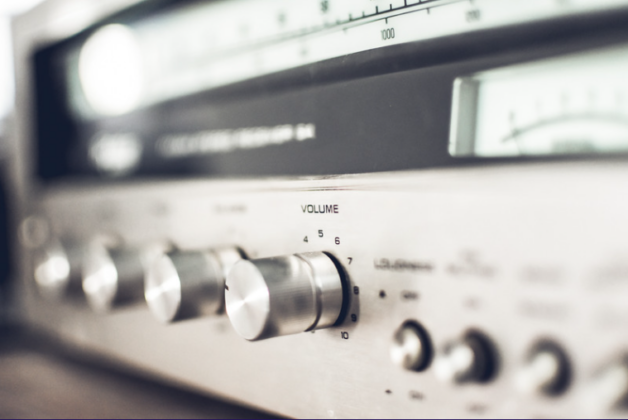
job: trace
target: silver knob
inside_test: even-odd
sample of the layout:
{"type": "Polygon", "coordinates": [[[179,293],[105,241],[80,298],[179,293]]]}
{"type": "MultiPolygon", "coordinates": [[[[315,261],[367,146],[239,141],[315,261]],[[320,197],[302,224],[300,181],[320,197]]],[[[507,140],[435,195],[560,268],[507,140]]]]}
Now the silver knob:
{"type": "Polygon", "coordinates": [[[476,332],[469,332],[459,339],[448,343],[437,357],[434,363],[434,369],[436,377],[443,382],[450,382],[459,384],[473,382],[486,382],[493,378],[497,368],[497,360],[494,347],[488,338],[483,334],[476,332]]]}
{"type": "Polygon", "coordinates": [[[564,352],[558,345],[551,343],[543,343],[534,347],[530,353],[524,365],[515,377],[515,386],[521,393],[530,395],[534,394],[557,395],[563,392],[568,387],[570,376],[570,367],[566,356],[564,352]]]}
{"type": "Polygon", "coordinates": [[[395,332],[390,350],[390,355],[393,363],[407,370],[418,371],[424,370],[429,364],[432,352],[431,342],[427,333],[419,324],[413,321],[407,321],[395,332]]]}
{"type": "Polygon", "coordinates": [[[82,269],[82,284],[83,290],[91,307],[97,312],[107,312],[115,306],[131,302],[142,297],[144,271],[141,256],[138,251],[130,249],[109,249],[99,243],[92,243],[87,248],[84,254],[82,269]]]}
{"type": "Polygon", "coordinates": [[[70,292],[80,290],[80,249],[72,244],[62,245],[60,241],[51,239],[44,245],[35,250],[33,259],[34,267],[34,278],[40,292],[44,297],[56,300],[63,298],[70,292]]]}
{"type": "Polygon", "coordinates": [[[242,259],[241,253],[235,247],[203,252],[173,252],[157,257],[148,268],[145,278],[144,294],[149,307],[154,316],[162,322],[169,322],[206,315],[214,314],[222,310],[224,306],[224,288],[226,274],[236,262],[242,259]]]}
{"type": "Polygon", "coordinates": [[[243,260],[234,265],[227,277],[225,289],[226,312],[236,332],[247,340],[257,340],[329,327],[338,320],[343,306],[343,285],[341,276],[333,260],[323,252],[313,252],[293,255],[247,261],[243,260]]]}
{"type": "Polygon", "coordinates": [[[41,295],[48,299],[59,300],[70,291],[80,290],[80,248],[73,243],[62,242],[55,237],[48,221],[43,216],[31,215],[23,220],[19,227],[18,238],[24,247],[31,250],[33,259],[33,277],[41,295]]]}

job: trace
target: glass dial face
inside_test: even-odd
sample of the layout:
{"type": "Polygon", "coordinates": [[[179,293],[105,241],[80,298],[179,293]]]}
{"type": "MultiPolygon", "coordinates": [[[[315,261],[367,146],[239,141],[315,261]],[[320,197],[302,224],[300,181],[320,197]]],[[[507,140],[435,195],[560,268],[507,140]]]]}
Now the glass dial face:
{"type": "Polygon", "coordinates": [[[455,89],[455,106],[450,145],[450,153],[455,156],[470,156],[493,157],[559,155],[628,152],[628,80],[625,76],[628,71],[628,47],[618,47],[604,50],[552,59],[485,72],[458,80],[455,89]]]}
{"type": "Polygon", "coordinates": [[[70,62],[69,77],[79,78],[88,109],[81,112],[85,118],[123,114],[132,110],[189,94],[345,55],[403,43],[413,42],[546,18],[585,13],[602,8],[625,6],[625,0],[572,0],[565,2],[550,0],[507,1],[501,0],[273,0],[223,0],[208,2],[179,2],[176,8],[122,25],[114,23],[96,30],[94,34],[76,47],[81,57],[77,63],[70,62]]]}

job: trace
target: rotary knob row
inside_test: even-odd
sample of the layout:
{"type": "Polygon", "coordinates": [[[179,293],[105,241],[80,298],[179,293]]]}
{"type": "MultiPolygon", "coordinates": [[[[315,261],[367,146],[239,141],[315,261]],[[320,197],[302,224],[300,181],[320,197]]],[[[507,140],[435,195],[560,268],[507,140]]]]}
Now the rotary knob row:
{"type": "MultiPolygon", "coordinates": [[[[448,341],[440,350],[434,361],[434,373],[440,381],[454,384],[477,383],[486,383],[496,376],[499,366],[499,359],[495,345],[485,334],[475,330],[470,330],[458,338],[448,341]]],[[[516,376],[515,384],[520,393],[531,394],[557,395],[566,390],[569,383],[571,371],[567,356],[560,346],[550,341],[541,341],[530,350],[525,363],[516,376]]],[[[406,321],[394,334],[390,354],[393,363],[407,370],[422,371],[428,367],[433,357],[431,340],[425,328],[415,321],[406,321]]]]}
{"type": "Polygon", "coordinates": [[[80,283],[90,306],[97,312],[109,312],[112,308],[134,301],[143,294],[152,314],[163,323],[220,313],[225,309],[236,331],[247,340],[257,340],[332,326],[339,319],[343,305],[343,280],[335,261],[323,251],[247,261],[237,248],[231,247],[200,251],[182,251],[142,253],[135,249],[111,248],[99,242],[90,243],[79,258],[78,248],[52,241],[36,253],[34,274],[36,281],[43,294],[58,298],[80,283]]]}
{"type": "MultiPolygon", "coordinates": [[[[84,254],[81,277],[77,248],[52,241],[36,251],[34,277],[42,293],[57,298],[81,284],[90,306],[101,312],[135,298],[143,292],[150,309],[158,320],[169,322],[209,314],[216,314],[225,309],[236,332],[248,340],[257,340],[329,327],[339,321],[344,304],[342,269],[333,258],[322,252],[308,253],[246,261],[237,248],[223,248],[204,251],[187,251],[161,252],[149,258],[132,249],[110,249],[101,244],[91,244],[84,254]]],[[[393,362],[407,370],[426,371],[434,358],[434,373],[441,381],[457,384],[489,382],[497,374],[499,358],[491,340],[479,331],[469,331],[460,337],[446,343],[435,356],[428,332],[416,321],[406,321],[394,334],[390,353],[393,362]]],[[[555,343],[544,341],[533,347],[515,377],[515,387],[524,394],[558,395],[565,391],[570,381],[571,368],[565,352],[555,343]]],[[[628,400],[628,357],[601,370],[589,385],[585,396],[581,400],[585,411],[595,416],[617,407],[625,407],[628,400]]]]}
{"type": "MultiPolygon", "coordinates": [[[[425,371],[434,358],[434,373],[437,379],[443,382],[459,385],[474,383],[484,383],[493,379],[497,374],[499,360],[495,346],[485,334],[474,330],[468,331],[460,337],[447,342],[434,357],[430,336],[422,325],[415,321],[405,321],[394,334],[390,350],[391,361],[402,368],[412,371],[425,371]]],[[[568,357],[561,346],[550,340],[542,340],[531,347],[523,363],[517,370],[513,385],[521,394],[528,395],[558,396],[566,391],[571,382],[572,370],[568,357]]],[[[601,369],[582,389],[582,398],[579,398],[580,407],[587,416],[598,417],[614,410],[625,410],[628,406],[628,356],[625,357],[601,369]]]]}

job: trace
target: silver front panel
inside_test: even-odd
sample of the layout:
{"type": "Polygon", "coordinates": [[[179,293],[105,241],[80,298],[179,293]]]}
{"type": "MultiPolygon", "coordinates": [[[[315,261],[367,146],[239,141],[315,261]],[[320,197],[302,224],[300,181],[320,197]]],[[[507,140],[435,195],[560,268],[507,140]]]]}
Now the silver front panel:
{"type": "Polygon", "coordinates": [[[57,236],[81,242],[103,233],[117,235],[129,246],[146,247],[167,240],[185,250],[237,244],[252,258],[325,250],[338,258],[349,274],[352,292],[349,316],[338,327],[258,342],[246,342],[234,332],[224,314],[165,326],[153,318],[144,302],[106,315],[94,315],[83,301],[48,303],[39,296],[32,282],[24,285],[24,301],[30,321],[70,341],[180,383],[284,415],[304,417],[451,417],[622,416],[625,412],[607,411],[585,414],[581,403],[595,372],[628,352],[626,296],[628,284],[626,161],[556,163],[357,176],[323,179],[240,181],[197,181],[131,185],[102,189],[66,186],[47,191],[41,198],[39,213],[48,217],[57,236]],[[428,330],[437,351],[443,344],[473,327],[488,335],[497,346],[501,364],[496,379],[485,385],[447,385],[437,381],[431,368],[419,373],[402,370],[390,361],[389,350],[395,330],[407,320],[417,320],[428,330]],[[515,377],[532,345],[548,337],[564,347],[573,367],[573,381],[561,397],[522,397],[514,387],[515,377]],[[334,205],[338,213],[308,213],[308,206],[334,205]]]}

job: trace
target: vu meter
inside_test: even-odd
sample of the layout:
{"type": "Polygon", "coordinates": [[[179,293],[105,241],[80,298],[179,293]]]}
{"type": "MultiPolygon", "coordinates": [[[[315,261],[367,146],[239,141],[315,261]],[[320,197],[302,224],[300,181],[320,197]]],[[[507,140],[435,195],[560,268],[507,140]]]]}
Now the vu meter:
{"type": "Polygon", "coordinates": [[[455,83],[450,144],[449,149],[452,156],[503,157],[609,153],[614,152],[628,152],[628,81],[625,76],[628,71],[628,48],[623,46],[604,50],[550,59],[483,72],[467,77],[458,78],[455,83]]]}

